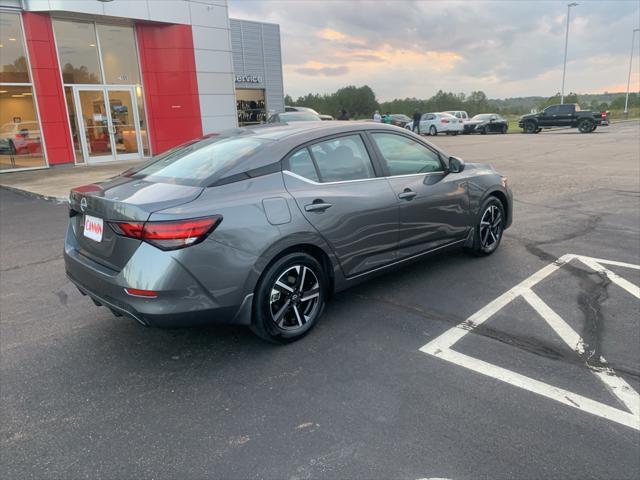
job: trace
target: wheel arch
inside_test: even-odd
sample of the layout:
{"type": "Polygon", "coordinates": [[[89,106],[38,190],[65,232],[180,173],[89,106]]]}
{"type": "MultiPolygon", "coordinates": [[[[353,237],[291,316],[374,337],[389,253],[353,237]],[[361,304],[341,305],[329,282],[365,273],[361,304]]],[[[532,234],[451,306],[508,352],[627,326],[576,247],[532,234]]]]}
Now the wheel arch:
{"type": "Polygon", "coordinates": [[[330,296],[333,292],[336,284],[336,277],[341,275],[340,267],[334,254],[323,238],[316,234],[302,234],[284,238],[267,248],[260,256],[256,262],[247,280],[245,291],[250,292],[255,292],[256,287],[267,269],[276,261],[283,256],[295,252],[303,252],[308,254],[315,258],[323,267],[328,277],[329,285],[328,291],[330,296]]]}
{"type": "Polygon", "coordinates": [[[505,225],[511,225],[511,220],[512,214],[508,198],[505,192],[495,189],[488,192],[483,199],[482,203],[484,203],[488,198],[493,197],[497,198],[502,204],[505,215],[505,225]]]}

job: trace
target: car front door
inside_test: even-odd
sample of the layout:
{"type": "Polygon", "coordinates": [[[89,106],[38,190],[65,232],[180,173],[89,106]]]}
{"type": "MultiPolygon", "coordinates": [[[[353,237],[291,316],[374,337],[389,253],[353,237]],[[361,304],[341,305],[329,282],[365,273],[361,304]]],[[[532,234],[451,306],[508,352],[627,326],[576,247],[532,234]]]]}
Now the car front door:
{"type": "Polygon", "coordinates": [[[371,132],[370,137],[387,175],[400,207],[400,220],[398,254],[400,258],[407,257],[457,241],[464,240],[468,234],[472,221],[469,210],[469,200],[467,183],[464,177],[447,173],[438,151],[401,133],[371,132]]]}
{"type": "Polygon", "coordinates": [[[540,126],[549,127],[558,125],[559,120],[558,116],[559,110],[557,104],[552,106],[548,107],[543,111],[543,115],[539,116],[538,123],[540,126]]]}
{"type": "Polygon", "coordinates": [[[335,137],[302,147],[291,154],[284,162],[283,174],[286,188],[295,199],[302,213],[331,246],[339,261],[345,276],[350,277],[393,262],[397,254],[399,210],[395,193],[383,175],[379,165],[375,169],[361,135],[356,133],[335,137]]]}

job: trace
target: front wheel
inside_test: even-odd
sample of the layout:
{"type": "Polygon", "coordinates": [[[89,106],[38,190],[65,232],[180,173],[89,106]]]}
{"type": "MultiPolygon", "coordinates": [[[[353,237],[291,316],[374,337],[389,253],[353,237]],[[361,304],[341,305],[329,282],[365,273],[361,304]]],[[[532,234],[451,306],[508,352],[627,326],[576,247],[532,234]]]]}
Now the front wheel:
{"type": "Polygon", "coordinates": [[[536,133],[537,127],[536,123],[533,121],[526,121],[523,126],[523,133],[531,134],[536,133]]]}
{"type": "Polygon", "coordinates": [[[438,133],[436,127],[432,125],[429,130],[429,134],[432,136],[437,136],[438,133]]]}
{"type": "Polygon", "coordinates": [[[502,238],[505,222],[505,214],[503,205],[497,198],[492,196],[485,201],[480,211],[479,220],[475,227],[473,245],[468,250],[473,254],[479,256],[484,256],[492,254],[498,247],[502,238]]]}
{"type": "Polygon", "coordinates": [[[317,322],[324,310],[328,287],[327,276],[322,266],[314,257],[302,252],[296,252],[284,256],[272,264],[265,272],[259,282],[254,295],[253,318],[251,329],[261,338],[276,343],[290,343],[303,337],[317,322]]]}

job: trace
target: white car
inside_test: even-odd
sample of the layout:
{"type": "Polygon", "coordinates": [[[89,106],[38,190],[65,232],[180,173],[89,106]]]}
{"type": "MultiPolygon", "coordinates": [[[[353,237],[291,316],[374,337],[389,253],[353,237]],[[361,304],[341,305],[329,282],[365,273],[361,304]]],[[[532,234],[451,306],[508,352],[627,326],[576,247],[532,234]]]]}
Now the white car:
{"type": "Polygon", "coordinates": [[[18,123],[6,123],[0,127],[0,154],[18,155],[22,154],[41,153],[41,145],[39,125],[36,121],[23,121],[18,123]]]}
{"type": "MultiPolygon", "coordinates": [[[[426,113],[422,115],[420,122],[420,135],[436,135],[440,133],[445,133],[448,135],[456,135],[464,131],[463,121],[445,112],[441,112],[437,113],[426,113]]],[[[404,127],[409,130],[413,130],[413,122],[410,122],[404,127]]]]}
{"type": "Polygon", "coordinates": [[[447,111],[444,113],[447,113],[454,116],[460,120],[464,123],[468,122],[470,117],[469,117],[466,111],[447,111]]]}

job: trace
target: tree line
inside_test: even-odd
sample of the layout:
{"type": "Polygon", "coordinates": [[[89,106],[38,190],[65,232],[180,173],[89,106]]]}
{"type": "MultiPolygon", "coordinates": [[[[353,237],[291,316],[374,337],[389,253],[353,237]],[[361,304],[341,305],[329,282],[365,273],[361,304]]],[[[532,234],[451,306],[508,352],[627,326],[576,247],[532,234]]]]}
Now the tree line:
{"type": "MultiPolygon", "coordinates": [[[[347,86],[329,94],[308,94],[294,99],[289,95],[285,95],[285,104],[309,107],[321,113],[337,116],[342,109],[346,110],[353,119],[370,118],[376,110],[396,114],[401,113],[411,117],[415,111],[422,112],[438,112],[450,110],[464,110],[471,116],[481,113],[496,113],[506,115],[520,115],[528,113],[533,109],[540,110],[549,105],[560,103],[560,93],[547,97],[525,97],[502,99],[488,99],[484,91],[474,91],[469,94],[448,92],[440,90],[428,99],[407,98],[378,103],[374,91],[367,85],[359,87],[347,86]]],[[[565,103],[578,103],[583,108],[597,111],[606,110],[624,110],[625,94],[589,94],[580,96],[572,92],[565,96],[565,103]]],[[[640,95],[632,92],[629,97],[629,108],[640,108],[640,95]]]]}

